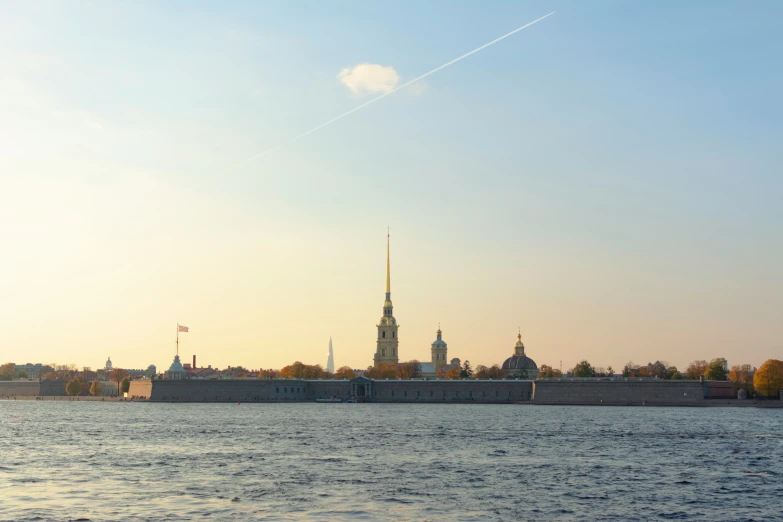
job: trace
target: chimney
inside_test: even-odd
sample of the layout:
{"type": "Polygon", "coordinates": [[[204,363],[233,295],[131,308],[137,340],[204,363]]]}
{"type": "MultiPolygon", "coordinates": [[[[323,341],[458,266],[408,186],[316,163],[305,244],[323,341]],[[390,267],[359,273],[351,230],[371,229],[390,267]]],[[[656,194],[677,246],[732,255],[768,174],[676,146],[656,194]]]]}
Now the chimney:
{"type": "Polygon", "coordinates": [[[197,368],[196,363],[196,356],[194,353],[193,358],[193,362],[192,366],[195,370],[196,366],[197,368]]]}

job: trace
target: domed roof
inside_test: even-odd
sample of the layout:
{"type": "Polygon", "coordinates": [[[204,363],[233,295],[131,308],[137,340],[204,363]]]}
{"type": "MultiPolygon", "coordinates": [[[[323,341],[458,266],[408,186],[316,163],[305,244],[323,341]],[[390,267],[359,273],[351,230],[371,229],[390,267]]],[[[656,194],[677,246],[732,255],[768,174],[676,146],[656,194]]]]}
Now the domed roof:
{"type": "Polygon", "coordinates": [[[175,355],[174,361],[173,362],[168,371],[171,373],[185,373],[184,367],[182,365],[180,361],[179,355],[175,355]]]}
{"type": "Polygon", "coordinates": [[[112,369],[112,363],[110,357],[109,357],[106,362],[105,367],[107,369],[112,369]]]}
{"type": "Polygon", "coordinates": [[[436,340],[432,343],[432,348],[435,349],[443,348],[443,349],[447,348],[447,344],[442,339],[442,332],[440,328],[436,331],[437,336],[436,340]]]}
{"type": "Polygon", "coordinates": [[[532,370],[537,369],[536,362],[524,355],[520,356],[515,355],[505,360],[502,366],[503,370],[532,370]]]}
{"type": "Polygon", "coordinates": [[[383,326],[387,326],[396,325],[396,319],[393,317],[387,316],[383,316],[380,320],[380,325],[383,326]]]}
{"type": "Polygon", "coordinates": [[[515,345],[515,354],[504,361],[502,368],[504,370],[537,370],[536,362],[525,355],[525,347],[521,340],[521,333],[519,333],[517,342],[515,345]]]}

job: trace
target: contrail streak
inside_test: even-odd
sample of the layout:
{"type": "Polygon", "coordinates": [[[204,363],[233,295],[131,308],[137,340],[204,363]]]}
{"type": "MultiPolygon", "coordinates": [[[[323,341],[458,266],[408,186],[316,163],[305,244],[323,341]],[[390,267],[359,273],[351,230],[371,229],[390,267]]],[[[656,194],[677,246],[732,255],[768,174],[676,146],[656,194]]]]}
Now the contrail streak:
{"type": "Polygon", "coordinates": [[[321,124],[275,147],[266,150],[238,164],[240,166],[250,163],[268,154],[276,151],[325,127],[384,98],[421,80],[474,54],[507,38],[531,26],[555,13],[554,11],[508,33],[485,44],[446,63],[401,85],[366,102],[321,124]]]}

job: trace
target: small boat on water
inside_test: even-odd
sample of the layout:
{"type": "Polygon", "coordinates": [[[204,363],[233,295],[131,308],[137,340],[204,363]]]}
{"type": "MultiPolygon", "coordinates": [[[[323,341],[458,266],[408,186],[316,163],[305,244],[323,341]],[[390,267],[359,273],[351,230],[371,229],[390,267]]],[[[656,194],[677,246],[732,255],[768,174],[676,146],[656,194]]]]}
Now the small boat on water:
{"type": "Polygon", "coordinates": [[[335,397],[330,398],[324,398],[316,399],[316,402],[321,403],[347,403],[354,404],[358,402],[355,397],[344,398],[335,397]]]}

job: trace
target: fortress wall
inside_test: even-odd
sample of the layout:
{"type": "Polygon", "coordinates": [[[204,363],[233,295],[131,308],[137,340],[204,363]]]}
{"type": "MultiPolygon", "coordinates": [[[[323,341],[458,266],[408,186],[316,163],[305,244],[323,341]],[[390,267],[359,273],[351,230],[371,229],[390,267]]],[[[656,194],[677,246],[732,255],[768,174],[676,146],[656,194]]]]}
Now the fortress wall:
{"type": "Polygon", "coordinates": [[[533,403],[538,404],[570,404],[574,405],[599,404],[616,405],[638,405],[645,402],[649,405],[705,405],[705,395],[702,384],[697,381],[671,381],[657,380],[640,381],[594,380],[596,381],[561,379],[563,380],[539,380],[535,382],[533,403]]]}
{"type": "MultiPolygon", "coordinates": [[[[196,402],[219,402],[240,401],[244,402],[311,401],[318,399],[336,397],[347,398],[351,392],[351,382],[343,380],[315,380],[311,381],[279,379],[273,380],[238,379],[234,380],[178,380],[131,381],[129,396],[147,398],[153,401],[196,402]]],[[[395,381],[372,381],[373,395],[370,399],[375,402],[447,402],[506,403],[532,400],[533,381],[511,380],[493,380],[435,381],[423,380],[395,381]]]]}
{"type": "MultiPolygon", "coordinates": [[[[223,402],[300,401],[313,400],[312,394],[313,390],[309,389],[310,382],[301,380],[234,379],[205,380],[158,380],[150,381],[151,389],[147,397],[154,401],[209,402],[223,402]]],[[[138,396],[145,396],[143,392],[138,396]]],[[[136,394],[129,392],[131,396],[136,394]]]]}
{"type": "Polygon", "coordinates": [[[128,394],[129,397],[135,397],[148,399],[151,395],[152,391],[152,385],[153,381],[147,380],[135,380],[130,382],[128,394]]]}
{"type": "Polygon", "coordinates": [[[308,387],[308,400],[322,399],[336,397],[345,398],[349,396],[351,392],[351,383],[347,380],[323,380],[317,381],[307,381],[308,387]]]}
{"type": "Polygon", "coordinates": [[[40,381],[40,396],[67,396],[67,392],[65,391],[65,387],[68,381],[60,380],[50,380],[44,380],[40,381]]]}
{"type": "Polygon", "coordinates": [[[381,380],[372,382],[373,391],[372,402],[400,402],[439,403],[448,402],[489,403],[506,403],[526,401],[531,401],[533,390],[533,381],[519,380],[381,380]]]}
{"type": "Polygon", "coordinates": [[[37,381],[0,381],[0,397],[23,396],[38,396],[40,393],[40,383],[37,381]]]}

